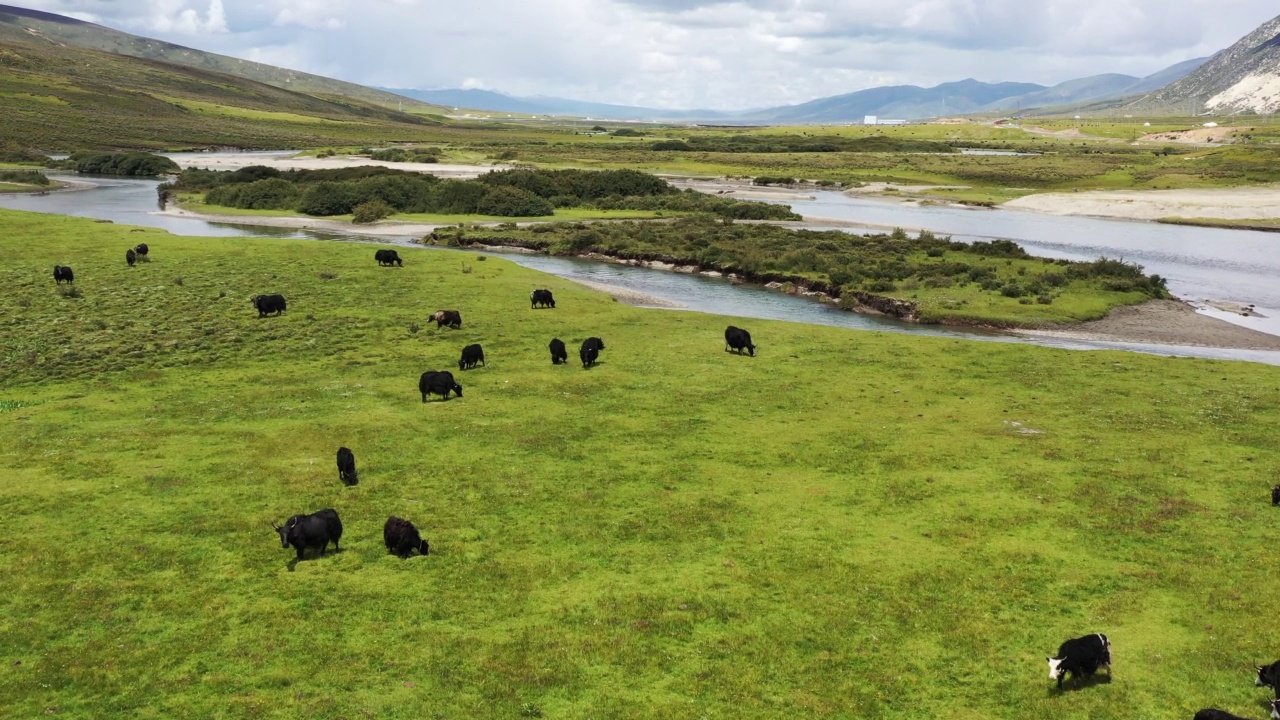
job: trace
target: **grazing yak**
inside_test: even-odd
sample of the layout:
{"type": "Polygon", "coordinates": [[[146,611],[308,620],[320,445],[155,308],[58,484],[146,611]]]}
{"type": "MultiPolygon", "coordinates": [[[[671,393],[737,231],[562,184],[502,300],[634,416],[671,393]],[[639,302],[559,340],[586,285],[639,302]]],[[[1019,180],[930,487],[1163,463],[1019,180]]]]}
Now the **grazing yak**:
{"type": "Polygon", "coordinates": [[[1270,717],[1274,720],[1280,720],[1280,699],[1272,700],[1271,706],[1270,717]]]}
{"type": "Polygon", "coordinates": [[[1222,710],[1211,708],[1199,710],[1194,716],[1192,720],[1249,720],[1247,719],[1222,710]]]}
{"type": "Polygon", "coordinates": [[[530,296],[532,310],[541,306],[545,308],[555,308],[555,302],[551,291],[546,289],[539,289],[533,291],[530,296]]]}
{"type": "Polygon", "coordinates": [[[140,243],[135,247],[135,251],[136,255],[140,258],[146,258],[149,254],[149,246],[145,243],[140,243]]]}
{"type": "Polygon", "coordinates": [[[421,538],[418,530],[410,521],[390,515],[384,526],[384,544],[390,553],[406,559],[416,550],[424,556],[429,554],[429,546],[426,540],[421,538]]]}
{"type": "Polygon", "coordinates": [[[133,267],[137,260],[137,255],[134,249],[126,249],[126,261],[128,266],[133,267]]]}
{"type": "Polygon", "coordinates": [[[1272,498],[1273,506],[1280,506],[1280,485],[1275,485],[1272,490],[1272,498]]]}
{"type": "Polygon", "coordinates": [[[448,326],[453,329],[460,329],[462,322],[460,312],[453,310],[439,310],[428,319],[437,322],[437,328],[448,326]]]}
{"type": "Polygon", "coordinates": [[[74,274],[72,270],[69,266],[65,266],[55,265],[53,271],[53,275],[56,284],[60,284],[64,281],[68,283],[74,283],[74,274]]]}
{"type": "Polygon", "coordinates": [[[1057,687],[1061,690],[1065,674],[1070,673],[1074,679],[1093,675],[1099,670],[1104,668],[1111,674],[1111,646],[1105,634],[1097,633],[1079,638],[1068,640],[1062,643],[1055,657],[1046,658],[1048,662],[1050,679],[1057,680],[1057,687]]]}
{"type": "Polygon", "coordinates": [[[485,365],[486,367],[484,353],[481,345],[477,344],[472,344],[464,347],[459,364],[459,370],[462,371],[469,369],[473,369],[478,364],[485,365]]]}
{"type": "Polygon", "coordinates": [[[443,400],[448,400],[450,392],[455,392],[458,398],[463,396],[463,387],[456,382],[452,374],[447,371],[427,371],[420,377],[419,388],[423,403],[427,403],[429,395],[441,395],[443,400]]]}
{"type": "Polygon", "coordinates": [[[271,295],[260,295],[252,297],[251,302],[259,312],[259,319],[269,314],[273,313],[278,316],[286,310],[286,302],[284,296],[277,294],[271,295]]]}
{"type": "Polygon", "coordinates": [[[554,338],[549,344],[549,348],[553,365],[567,363],[567,349],[565,343],[558,338],[554,338]]]}
{"type": "Polygon", "coordinates": [[[583,342],[580,348],[580,356],[584,369],[591,367],[595,365],[599,356],[599,352],[605,349],[605,345],[601,339],[597,337],[590,337],[583,342]]]}
{"type": "Polygon", "coordinates": [[[1272,688],[1275,692],[1277,698],[1280,698],[1280,660],[1268,665],[1256,666],[1257,674],[1255,682],[1255,687],[1267,687],[1272,688]]]}
{"type": "Polygon", "coordinates": [[[380,249],[375,252],[375,259],[379,266],[403,266],[403,262],[396,250],[388,249],[380,249]]]}
{"type": "Polygon", "coordinates": [[[754,358],[755,346],[752,342],[751,337],[749,332],[745,330],[731,325],[726,328],[725,332],[726,352],[733,351],[741,354],[745,348],[748,352],[754,358]]]}
{"type": "Polygon", "coordinates": [[[325,554],[328,544],[332,541],[336,551],[340,551],[339,543],[343,530],[341,522],[336,511],[332,509],[325,509],[309,515],[296,515],[288,519],[283,526],[271,525],[279,534],[283,548],[293,547],[296,551],[298,561],[302,559],[306,548],[319,548],[321,557],[325,554]]]}
{"type": "Polygon", "coordinates": [[[348,487],[358,484],[358,474],[356,468],[354,455],[352,451],[345,447],[340,447],[337,452],[337,465],[340,481],[348,487]]]}

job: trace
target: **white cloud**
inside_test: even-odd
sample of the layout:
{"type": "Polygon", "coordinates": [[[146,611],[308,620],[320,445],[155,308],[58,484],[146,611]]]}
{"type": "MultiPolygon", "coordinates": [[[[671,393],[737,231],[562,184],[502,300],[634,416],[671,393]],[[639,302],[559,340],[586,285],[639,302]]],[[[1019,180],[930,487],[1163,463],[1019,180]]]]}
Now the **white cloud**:
{"type": "Polygon", "coordinates": [[[37,9],[90,16],[103,24],[213,51],[369,84],[399,87],[485,87],[521,95],[556,95],[627,104],[736,109],[795,102],[886,84],[932,84],[965,78],[1050,83],[1108,71],[1142,76],[1188,58],[1210,54],[1227,46],[1276,14],[1274,0],[928,0],[537,0],[174,0],[26,0],[37,9]]]}

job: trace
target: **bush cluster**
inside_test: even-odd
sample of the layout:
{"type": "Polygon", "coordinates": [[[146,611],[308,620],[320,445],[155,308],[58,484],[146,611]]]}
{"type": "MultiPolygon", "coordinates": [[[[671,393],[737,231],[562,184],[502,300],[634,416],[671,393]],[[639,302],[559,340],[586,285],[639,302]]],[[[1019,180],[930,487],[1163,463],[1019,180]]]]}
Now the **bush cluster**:
{"type": "Polygon", "coordinates": [[[605,210],[636,210],[708,213],[731,219],[797,219],[786,206],[742,201],[676,189],[657,176],[630,170],[589,171],[575,170],[510,170],[490,173],[473,180],[456,180],[374,166],[331,170],[283,171],[255,165],[230,172],[187,170],[169,190],[206,191],[206,204],[247,209],[293,210],[318,217],[352,213],[357,207],[378,200],[395,213],[472,214],[506,217],[544,217],[553,215],[555,208],[583,207],[605,210]]]}
{"type": "Polygon", "coordinates": [[[442,154],[440,149],[435,147],[421,148],[408,148],[396,147],[382,149],[366,150],[362,153],[377,161],[392,162],[438,163],[442,154]]]}
{"type": "Polygon", "coordinates": [[[1003,240],[966,243],[924,232],[915,238],[900,230],[886,234],[863,236],[836,231],[798,231],[773,225],[730,224],[706,216],[679,219],[667,224],[628,222],[589,225],[558,223],[527,230],[505,229],[471,229],[466,237],[467,241],[506,244],[516,241],[551,252],[574,254],[593,249],[619,255],[694,264],[760,278],[770,276],[825,281],[838,288],[888,294],[976,285],[985,292],[1030,303],[1050,304],[1062,289],[1077,283],[1107,290],[1144,293],[1151,297],[1166,297],[1163,278],[1144,275],[1140,265],[1104,258],[1089,263],[1031,258],[1018,244],[1003,240]]]}
{"type": "Polygon", "coordinates": [[[4,182],[42,186],[47,186],[52,183],[43,173],[31,170],[0,170],[0,182],[4,182]]]}
{"type": "Polygon", "coordinates": [[[152,177],[167,174],[174,174],[180,172],[179,166],[167,157],[143,152],[98,154],[81,152],[70,156],[63,165],[79,173],[145,177],[152,177]]]}

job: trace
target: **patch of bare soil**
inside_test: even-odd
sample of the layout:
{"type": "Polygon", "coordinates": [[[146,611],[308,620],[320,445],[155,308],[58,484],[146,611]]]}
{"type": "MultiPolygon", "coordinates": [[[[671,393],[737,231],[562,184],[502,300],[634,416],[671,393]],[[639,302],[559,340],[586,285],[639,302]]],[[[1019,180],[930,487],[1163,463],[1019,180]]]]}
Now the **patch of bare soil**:
{"type": "Polygon", "coordinates": [[[1249,127],[1217,127],[1215,128],[1197,128],[1185,130],[1156,133],[1143,136],[1139,138],[1139,142],[1188,144],[1197,145],[1213,145],[1230,144],[1236,142],[1239,136],[1255,128],[1249,127]]]}

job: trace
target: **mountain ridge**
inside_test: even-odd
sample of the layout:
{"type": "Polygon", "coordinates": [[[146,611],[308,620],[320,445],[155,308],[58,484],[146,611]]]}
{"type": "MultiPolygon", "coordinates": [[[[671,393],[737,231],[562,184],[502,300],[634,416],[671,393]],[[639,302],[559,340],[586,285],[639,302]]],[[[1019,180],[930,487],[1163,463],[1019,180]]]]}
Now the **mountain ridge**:
{"type": "Polygon", "coordinates": [[[1280,110],[1280,16],[1263,24],[1228,48],[1216,54],[1192,73],[1127,105],[1126,109],[1136,112],[1164,111],[1173,108],[1187,108],[1215,114],[1230,114],[1244,112],[1267,114],[1280,110]]]}
{"type": "Polygon", "coordinates": [[[53,13],[10,5],[0,4],[0,29],[6,28],[29,39],[40,39],[51,43],[107,52],[143,59],[160,60],[196,69],[218,72],[286,89],[323,97],[344,97],[388,108],[417,104],[419,110],[439,112],[441,108],[416,100],[349,82],[218,54],[129,33],[105,26],[53,13]]]}

